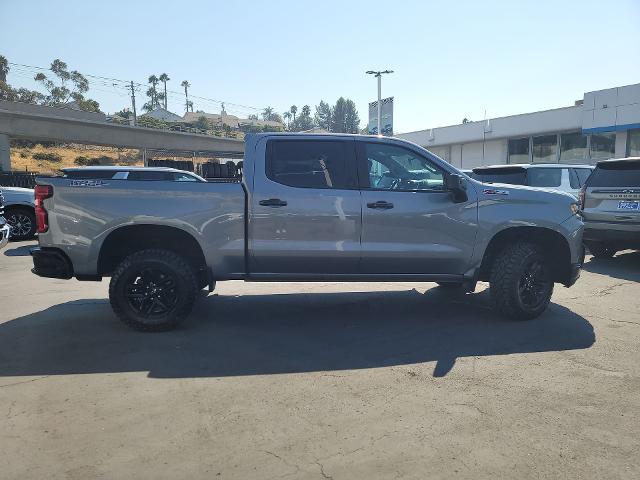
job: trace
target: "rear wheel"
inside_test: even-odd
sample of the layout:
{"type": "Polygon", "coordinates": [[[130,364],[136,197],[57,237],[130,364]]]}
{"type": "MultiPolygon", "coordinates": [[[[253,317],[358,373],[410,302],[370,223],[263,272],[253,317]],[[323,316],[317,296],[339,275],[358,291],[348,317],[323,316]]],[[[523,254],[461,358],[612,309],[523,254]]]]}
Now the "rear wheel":
{"type": "Polygon", "coordinates": [[[109,290],[110,302],[115,313],[125,323],[138,331],[165,331],[173,328],[189,314],[193,306],[198,286],[196,276],[192,267],[180,256],[170,251],[151,249],[137,252],[125,258],[117,267],[111,279],[109,290]]]}
{"type": "Polygon", "coordinates": [[[500,313],[510,318],[521,320],[535,318],[544,312],[550,301],[554,285],[549,264],[541,250],[534,244],[519,242],[504,249],[495,259],[490,277],[490,292],[494,308],[500,313]]]}
{"type": "Polygon", "coordinates": [[[11,228],[10,233],[10,240],[21,241],[30,239],[35,236],[37,228],[35,215],[33,211],[26,208],[13,208],[5,212],[4,217],[11,228]]]}
{"type": "Polygon", "coordinates": [[[599,258],[610,258],[614,256],[617,251],[612,247],[604,243],[588,243],[587,246],[590,252],[594,257],[599,258]]]}

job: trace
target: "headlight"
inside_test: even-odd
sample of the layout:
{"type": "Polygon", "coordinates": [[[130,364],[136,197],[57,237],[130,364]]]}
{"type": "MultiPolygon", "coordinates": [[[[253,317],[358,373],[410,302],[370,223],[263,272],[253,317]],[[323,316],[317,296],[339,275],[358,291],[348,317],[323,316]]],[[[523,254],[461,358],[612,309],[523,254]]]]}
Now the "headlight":
{"type": "Polygon", "coordinates": [[[572,215],[576,215],[579,211],[580,209],[578,204],[576,203],[571,203],[570,206],[570,210],[572,215]]]}

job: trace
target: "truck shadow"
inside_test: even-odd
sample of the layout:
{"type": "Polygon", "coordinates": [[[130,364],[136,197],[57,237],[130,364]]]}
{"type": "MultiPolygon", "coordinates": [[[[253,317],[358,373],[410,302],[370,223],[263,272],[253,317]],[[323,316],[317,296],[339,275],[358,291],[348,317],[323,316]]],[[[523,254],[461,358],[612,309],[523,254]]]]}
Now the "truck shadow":
{"type": "Polygon", "coordinates": [[[106,300],[101,299],[70,302],[0,324],[0,376],[49,375],[143,371],[156,378],[214,377],[292,373],[373,368],[437,361],[433,376],[445,376],[460,357],[568,350],[588,348],[596,342],[593,327],[586,319],[554,303],[543,316],[534,321],[518,322],[499,319],[489,310],[487,294],[450,294],[433,287],[423,294],[415,290],[390,291],[226,296],[211,296],[199,301],[192,315],[179,330],[158,334],[146,334],[132,331],[115,319],[106,300]]]}
{"type": "Polygon", "coordinates": [[[595,273],[625,280],[640,282],[640,251],[625,251],[617,254],[612,258],[606,259],[598,259],[592,256],[583,266],[584,270],[595,273]]]}

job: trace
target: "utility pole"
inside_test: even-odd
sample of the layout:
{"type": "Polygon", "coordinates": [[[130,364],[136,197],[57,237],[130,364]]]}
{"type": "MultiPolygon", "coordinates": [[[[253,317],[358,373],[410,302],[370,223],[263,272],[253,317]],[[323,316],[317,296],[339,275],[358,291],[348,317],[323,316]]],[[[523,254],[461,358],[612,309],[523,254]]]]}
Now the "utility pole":
{"type": "Polygon", "coordinates": [[[133,125],[136,126],[137,124],[137,117],[135,99],[135,91],[133,81],[131,81],[130,84],[131,94],[131,98],[133,114],[133,125]]]}
{"type": "Polygon", "coordinates": [[[381,125],[381,78],[383,74],[390,74],[394,72],[391,70],[386,70],[384,71],[367,71],[366,74],[371,74],[377,77],[378,94],[377,109],[377,135],[382,136],[381,125]]]}

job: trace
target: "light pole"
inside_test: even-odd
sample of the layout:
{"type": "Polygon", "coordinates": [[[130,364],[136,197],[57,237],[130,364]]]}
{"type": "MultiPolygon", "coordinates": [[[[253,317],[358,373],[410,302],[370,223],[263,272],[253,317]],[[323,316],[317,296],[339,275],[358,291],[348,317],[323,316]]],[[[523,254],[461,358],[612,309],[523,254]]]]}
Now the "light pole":
{"type": "Polygon", "coordinates": [[[382,136],[381,127],[381,78],[383,74],[390,74],[394,72],[391,70],[387,70],[383,71],[367,71],[366,74],[371,74],[378,78],[378,92],[377,113],[377,134],[382,136]]]}

